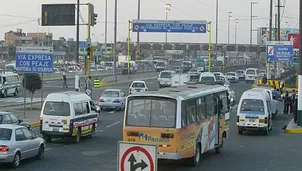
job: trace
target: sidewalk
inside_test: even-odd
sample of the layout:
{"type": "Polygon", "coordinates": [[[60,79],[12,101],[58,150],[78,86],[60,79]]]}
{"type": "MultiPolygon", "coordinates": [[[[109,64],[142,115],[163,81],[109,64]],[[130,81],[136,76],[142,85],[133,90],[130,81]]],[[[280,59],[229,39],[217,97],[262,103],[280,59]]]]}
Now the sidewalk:
{"type": "Polygon", "coordinates": [[[22,119],[25,122],[31,123],[32,128],[39,127],[40,125],[40,121],[39,121],[41,109],[41,104],[39,103],[33,103],[32,107],[33,107],[32,111],[30,108],[30,104],[27,105],[25,111],[25,116],[24,114],[24,110],[23,105],[17,106],[5,107],[1,107],[1,111],[5,111],[14,113],[18,118],[18,119],[22,119]]]}
{"type": "Polygon", "coordinates": [[[294,119],[292,119],[289,123],[286,128],[285,133],[290,134],[302,134],[302,128],[295,123],[294,124],[294,119]]]}

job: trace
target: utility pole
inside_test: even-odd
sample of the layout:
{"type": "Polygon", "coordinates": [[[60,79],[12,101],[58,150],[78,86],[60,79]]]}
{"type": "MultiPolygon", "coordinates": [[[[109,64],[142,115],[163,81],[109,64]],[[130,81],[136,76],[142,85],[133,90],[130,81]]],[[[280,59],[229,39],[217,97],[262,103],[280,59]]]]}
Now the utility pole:
{"type": "Polygon", "coordinates": [[[105,61],[107,58],[107,36],[108,32],[107,34],[108,26],[108,0],[105,0],[105,43],[104,41],[105,47],[105,51],[104,56],[105,54],[105,61]]]}
{"type": "MultiPolygon", "coordinates": [[[[78,64],[79,60],[79,35],[80,29],[79,31],[80,26],[79,28],[80,12],[80,0],[77,0],[77,17],[76,32],[76,42],[75,51],[76,61],[78,64]]],[[[75,91],[80,91],[80,80],[78,72],[76,72],[75,79],[75,91]]]]}
{"type": "MultiPolygon", "coordinates": [[[[273,0],[270,0],[270,4],[269,19],[269,41],[272,41],[272,26],[273,22],[272,24],[273,16],[273,0]]],[[[270,79],[271,79],[271,64],[266,58],[266,68],[267,78],[270,79]]]]}
{"type": "MultiPolygon", "coordinates": [[[[216,19],[215,25],[216,23],[215,28],[216,26],[215,31],[215,62],[217,62],[218,48],[218,26],[219,12],[218,13],[219,9],[219,0],[216,0],[216,15],[215,19],[216,17],[215,21],[216,19]]],[[[215,64],[216,66],[216,63],[215,64]]]]}
{"type": "Polygon", "coordinates": [[[229,14],[228,17],[228,46],[230,43],[230,20],[232,17],[232,12],[227,13],[229,14]]]}
{"type": "MultiPolygon", "coordinates": [[[[299,78],[298,85],[299,83],[298,88],[298,99],[300,102],[302,95],[302,85],[299,84],[302,82],[302,57],[301,52],[300,54],[299,52],[299,75],[298,80],[299,78]]],[[[297,123],[298,123],[297,125],[301,127],[302,125],[302,103],[298,103],[298,111],[297,120],[298,118],[297,123]]],[[[298,6],[300,6],[299,13],[299,28],[301,34],[302,26],[302,5],[301,1],[299,1],[300,5],[298,6]]],[[[302,51],[302,47],[300,44],[299,50],[300,53],[301,51],[302,51]]],[[[302,42],[302,36],[300,36],[300,42],[302,42]]]]}
{"type": "Polygon", "coordinates": [[[237,50],[237,33],[239,20],[237,19],[236,18],[235,27],[235,46],[237,50]]]}
{"type": "MultiPolygon", "coordinates": [[[[165,4],[165,20],[168,20],[168,13],[170,12],[171,8],[171,4],[165,4]]],[[[168,35],[166,31],[165,36],[165,43],[167,44],[168,39],[168,35]]]]}
{"type": "Polygon", "coordinates": [[[117,17],[118,13],[117,15],[118,2],[119,1],[115,0],[114,15],[114,41],[113,56],[113,64],[114,64],[113,68],[113,72],[115,80],[116,83],[117,81],[116,68],[117,48],[117,17]]]}
{"type": "MultiPolygon", "coordinates": [[[[276,19],[277,23],[277,41],[281,41],[281,9],[280,11],[281,7],[285,7],[283,6],[281,6],[281,0],[278,0],[277,9],[277,21],[276,19]]],[[[280,64],[279,62],[275,62],[275,76],[276,80],[278,76],[279,78],[280,72],[280,64]]]]}
{"type": "MultiPolygon", "coordinates": [[[[140,57],[140,35],[138,30],[137,35],[137,42],[136,57],[136,61],[138,61],[140,57]]],[[[140,20],[140,16],[141,4],[141,0],[138,0],[138,7],[137,20],[140,20]]]]}

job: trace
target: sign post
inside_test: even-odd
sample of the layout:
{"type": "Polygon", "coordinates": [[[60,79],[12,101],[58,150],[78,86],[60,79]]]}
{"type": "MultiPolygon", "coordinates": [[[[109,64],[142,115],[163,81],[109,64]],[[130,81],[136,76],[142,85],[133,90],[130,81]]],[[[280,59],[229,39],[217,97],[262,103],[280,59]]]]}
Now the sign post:
{"type": "Polygon", "coordinates": [[[79,62],[78,61],[75,65],[76,72],[75,79],[75,89],[76,91],[80,91],[80,82],[79,73],[82,69],[81,63],[79,62]]]}
{"type": "MultiPolygon", "coordinates": [[[[33,46],[19,46],[17,47],[16,48],[16,72],[23,73],[37,73],[41,74],[48,73],[53,73],[53,64],[54,60],[53,53],[53,47],[33,46]]],[[[42,78],[41,99],[41,104],[43,100],[43,76],[42,74],[42,78]]],[[[26,104],[25,106],[26,100],[26,93],[24,93],[24,114],[25,116],[25,112],[26,104]]]]}
{"type": "Polygon", "coordinates": [[[135,143],[125,142],[120,141],[118,144],[118,171],[135,171],[138,169],[144,171],[142,170],[151,171],[157,171],[157,147],[156,145],[135,143]]]}

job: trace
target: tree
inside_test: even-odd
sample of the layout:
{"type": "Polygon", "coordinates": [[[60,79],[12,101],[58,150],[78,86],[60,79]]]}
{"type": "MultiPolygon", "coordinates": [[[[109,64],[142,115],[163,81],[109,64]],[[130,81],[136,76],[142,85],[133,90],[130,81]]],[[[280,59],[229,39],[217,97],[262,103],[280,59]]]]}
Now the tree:
{"type": "Polygon", "coordinates": [[[38,90],[42,88],[42,81],[40,75],[36,73],[26,73],[23,75],[23,79],[22,84],[23,88],[29,91],[31,100],[31,108],[32,110],[32,106],[33,96],[36,90],[38,90]]]}

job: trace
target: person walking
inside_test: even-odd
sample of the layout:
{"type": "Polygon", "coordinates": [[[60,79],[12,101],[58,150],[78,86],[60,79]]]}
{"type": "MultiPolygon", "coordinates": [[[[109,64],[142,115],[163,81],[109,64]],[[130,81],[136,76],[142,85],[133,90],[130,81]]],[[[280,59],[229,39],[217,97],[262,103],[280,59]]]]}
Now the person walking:
{"type": "Polygon", "coordinates": [[[86,94],[90,96],[92,93],[92,82],[91,78],[92,80],[91,76],[89,76],[87,81],[86,84],[86,94]]]}
{"type": "Polygon", "coordinates": [[[290,99],[288,91],[285,92],[284,101],[284,115],[288,115],[289,110],[289,106],[291,102],[291,97],[290,99]]]}
{"type": "Polygon", "coordinates": [[[267,77],[265,73],[262,79],[262,84],[267,84],[267,77]]]}
{"type": "Polygon", "coordinates": [[[290,111],[291,114],[293,114],[294,105],[296,97],[296,93],[295,90],[292,90],[292,94],[290,98],[291,98],[290,111]]]}
{"type": "Polygon", "coordinates": [[[294,119],[294,121],[297,125],[297,121],[298,109],[298,98],[295,98],[294,100],[294,104],[293,107],[294,105],[293,113],[294,119]]]}
{"type": "Polygon", "coordinates": [[[65,70],[62,71],[63,84],[63,88],[68,88],[67,82],[67,78],[65,70]]]}

